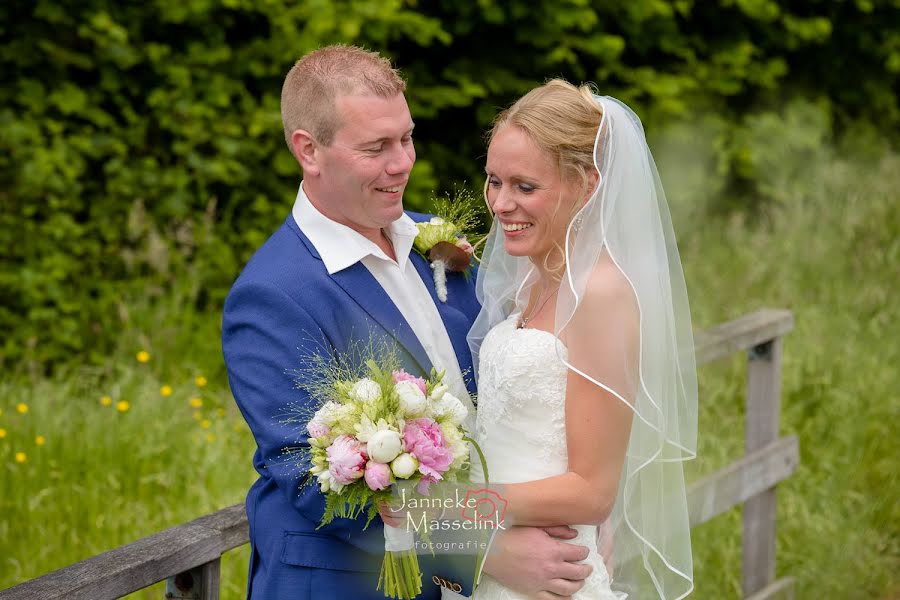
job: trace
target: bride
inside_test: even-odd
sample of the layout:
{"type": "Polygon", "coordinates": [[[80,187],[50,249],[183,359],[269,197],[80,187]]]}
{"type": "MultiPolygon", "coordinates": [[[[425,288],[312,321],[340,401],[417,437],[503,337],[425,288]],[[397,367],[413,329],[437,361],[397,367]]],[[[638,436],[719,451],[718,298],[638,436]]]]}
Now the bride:
{"type": "MultiPolygon", "coordinates": [[[[570,523],[579,533],[574,542],[588,547],[592,573],[573,598],[599,600],[651,598],[670,600],[686,597],[694,587],[682,461],[694,457],[696,445],[696,383],[692,336],[684,279],[662,187],[638,117],[617,99],[595,96],[589,87],[554,80],[530,92],[498,116],[489,135],[485,197],[495,218],[476,283],[483,308],[469,336],[480,394],[475,432],[486,459],[490,478],[505,502],[505,524],[543,527],[570,523]]],[[[524,598],[485,574],[474,596],[480,599],[524,598]]]]}

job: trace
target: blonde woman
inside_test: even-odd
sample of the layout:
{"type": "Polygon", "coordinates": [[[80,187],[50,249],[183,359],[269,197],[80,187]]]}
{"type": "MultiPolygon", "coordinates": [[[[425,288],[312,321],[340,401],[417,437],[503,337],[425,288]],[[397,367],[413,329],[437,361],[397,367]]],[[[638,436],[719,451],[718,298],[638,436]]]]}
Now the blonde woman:
{"type": "MultiPolygon", "coordinates": [[[[696,445],[696,380],[690,321],[684,279],[662,187],[638,117],[622,103],[555,79],[527,94],[498,116],[489,136],[484,196],[495,218],[476,285],[482,309],[469,336],[480,391],[475,433],[487,459],[492,484],[497,483],[506,505],[506,523],[515,526],[573,525],[578,532],[577,542],[589,547],[590,577],[571,586],[570,597],[587,599],[658,598],[669,600],[686,597],[694,587],[682,462],[694,456],[696,445]]],[[[476,591],[476,598],[524,598],[486,574],[476,591]]],[[[485,568],[503,554],[502,536],[497,536],[485,568]]]]}

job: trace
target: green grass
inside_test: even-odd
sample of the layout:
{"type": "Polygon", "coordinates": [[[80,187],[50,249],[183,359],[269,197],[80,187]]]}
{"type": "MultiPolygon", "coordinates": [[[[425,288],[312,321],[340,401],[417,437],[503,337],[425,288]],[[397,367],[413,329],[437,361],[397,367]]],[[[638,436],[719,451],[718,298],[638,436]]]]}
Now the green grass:
{"type": "MultiPolygon", "coordinates": [[[[120,353],[110,359],[108,370],[74,369],[51,379],[0,383],[0,425],[7,433],[0,441],[0,486],[5,491],[0,499],[0,589],[239,502],[255,478],[250,461],[254,442],[225,384],[214,320],[209,318],[208,339],[198,339],[197,351],[174,356],[170,348],[179,338],[164,326],[124,336],[120,353]],[[138,351],[148,350],[151,359],[143,364],[135,358],[138,351]],[[25,462],[16,462],[17,452],[25,452],[25,462]],[[28,407],[24,415],[15,408],[21,403],[28,407]],[[208,379],[206,385],[197,385],[199,375],[208,379]],[[45,437],[44,445],[36,445],[37,435],[45,437]],[[119,401],[128,402],[127,410],[119,410],[119,401]],[[172,388],[168,397],[162,391],[163,385],[172,388]]],[[[225,554],[222,598],[240,598],[244,594],[249,551],[247,547],[225,554]]],[[[134,595],[138,598],[162,598],[162,583],[134,595]]]]}
{"type": "MultiPolygon", "coordinates": [[[[676,203],[686,190],[670,189],[696,326],[702,329],[763,307],[785,307],[795,312],[797,328],[785,338],[781,432],[800,436],[801,466],[779,489],[777,573],[798,578],[798,598],[885,599],[900,597],[900,492],[896,427],[900,413],[900,303],[892,296],[900,277],[900,157],[888,155],[869,169],[833,159],[808,169],[808,183],[751,216],[712,217],[693,214],[676,203]]],[[[250,464],[254,444],[227,390],[219,348],[219,314],[197,314],[186,307],[193,292],[180,294],[123,306],[120,348],[100,371],[74,368],[48,379],[18,372],[0,382],[0,425],[7,433],[0,441],[0,589],[240,501],[254,477],[250,464]],[[201,396],[208,428],[202,427],[188,401],[201,396]],[[149,351],[152,359],[143,365],[134,358],[141,348],[149,351]],[[193,378],[202,373],[210,381],[200,389],[193,378]],[[128,411],[117,412],[114,401],[130,402],[128,411]],[[159,393],[165,383],[174,387],[171,397],[159,393]],[[100,405],[104,394],[114,399],[110,407],[100,405]],[[15,452],[26,452],[25,463],[15,461],[15,452]],[[16,404],[28,404],[28,413],[19,414],[16,404]],[[43,447],[35,444],[37,434],[47,438],[43,447]]],[[[746,357],[736,356],[702,368],[699,460],[690,466],[691,480],[725,465],[742,455],[746,357]]],[[[696,598],[740,598],[740,512],[737,508],[694,530],[696,598]]],[[[246,584],[247,547],[227,554],[223,563],[223,599],[242,598],[246,584]]],[[[163,596],[158,586],[135,596],[154,599],[163,596]]]]}
{"type": "MultiPolygon", "coordinates": [[[[820,190],[773,206],[755,219],[706,220],[684,233],[682,250],[695,324],[706,326],[764,307],[786,307],[794,312],[797,328],[785,337],[782,389],[782,433],[799,435],[802,461],[796,474],[778,489],[777,574],[798,577],[798,598],[896,598],[900,591],[900,487],[897,482],[900,445],[895,429],[900,412],[900,344],[900,305],[893,296],[900,274],[900,158],[890,155],[868,171],[835,160],[809,174],[820,178],[820,190]]],[[[742,455],[746,360],[744,356],[701,368],[700,449],[693,473],[708,473],[742,455]]],[[[698,598],[740,598],[740,512],[736,509],[695,530],[695,569],[698,598]]]]}

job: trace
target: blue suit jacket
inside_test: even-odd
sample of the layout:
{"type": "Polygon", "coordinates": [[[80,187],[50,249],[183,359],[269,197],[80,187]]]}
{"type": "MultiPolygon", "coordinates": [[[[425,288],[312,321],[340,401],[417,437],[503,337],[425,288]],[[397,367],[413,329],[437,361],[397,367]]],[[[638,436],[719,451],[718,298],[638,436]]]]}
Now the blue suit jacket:
{"type": "MultiPolygon", "coordinates": [[[[309,396],[294,387],[289,371],[300,366],[302,357],[325,347],[342,353],[353,339],[367,338],[371,333],[394,337],[399,344],[407,371],[427,376],[432,366],[423,348],[393,302],[361,262],[330,276],[313,246],[291,216],[252,257],[227,296],[223,318],[223,351],[232,393],[258,444],[253,463],[260,476],[248,493],[246,506],[250,529],[251,554],[248,597],[257,600],[296,600],[334,598],[381,600],[384,596],[375,589],[384,549],[382,522],[378,516],[363,532],[364,519],[338,519],[317,530],[324,507],[324,497],[315,485],[302,487],[298,468],[287,468],[281,450],[298,445],[298,427],[279,423],[288,402],[309,403],[309,396]]],[[[472,361],[465,337],[479,309],[474,292],[474,278],[448,273],[448,302],[442,303],[436,300],[430,265],[414,251],[410,257],[431,293],[451,340],[462,371],[471,373],[472,361]]],[[[460,583],[466,596],[470,594],[474,564],[465,558],[419,556],[424,578],[421,598],[436,599],[441,595],[431,576],[460,583]]],[[[416,221],[427,219],[426,215],[409,214],[416,221]]],[[[470,375],[466,384],[475,392],[470,375]]],[[[304,431],[300,443],[307,443],[304,431]]]]}

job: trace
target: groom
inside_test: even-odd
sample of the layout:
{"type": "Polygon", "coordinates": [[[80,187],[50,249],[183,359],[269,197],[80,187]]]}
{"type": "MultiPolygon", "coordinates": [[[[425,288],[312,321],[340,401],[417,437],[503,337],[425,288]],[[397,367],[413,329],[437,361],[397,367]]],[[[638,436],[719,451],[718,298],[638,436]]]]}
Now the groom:
{"type": "MultiPolygon", "coordinates": [[[[373,333],[395,337],[408,371],[427,376],[433,365],[446,371],[445,379],[455,396],[466,399],[474,386],[461,375],[473,367],[465,336],[479,309],[471,281],[455,273],[447,275],[448,302],[437,301],[429,264],[410,249],[423,215],[403,213],[402,195],[416,157],[411,134],[414,126],[404,97],[405,83],[385,59],[374,53],[348,46],[329,46],[305,55],[288,73],[282,89],[281,107],[286,141],[304,174],[291,214],[249,262],[229,293],[223,315],[223,351],[233,395],[258,444],[253,464],[259,474],[246,499],[251,548],[248,597],[256,600],[383,599],[376,587],[384,545],[379,518],[363,531],[364,520],[337,519],[318,529],[325,499],[316,486],[300,487],[300,475],[283,461],[283,450],[296,443],[297,431],[279,421],[289,403],[310,403],[304,392],[294,389],[288,371],[324,347],[343,353],[351,341],[373,333]]],[[[587,556],[587,550],[553,538],[573,538],[574,530],[514,528],[498,536],[485,570],[512,588],[528,594],[555,592],[565,598],[589,572],[586,566],[573,564],[587,556]]],[[[422,556],[423,598],[438,599],[447,585],[470,595],[474,566],[456,558],[422,556]]]]}

